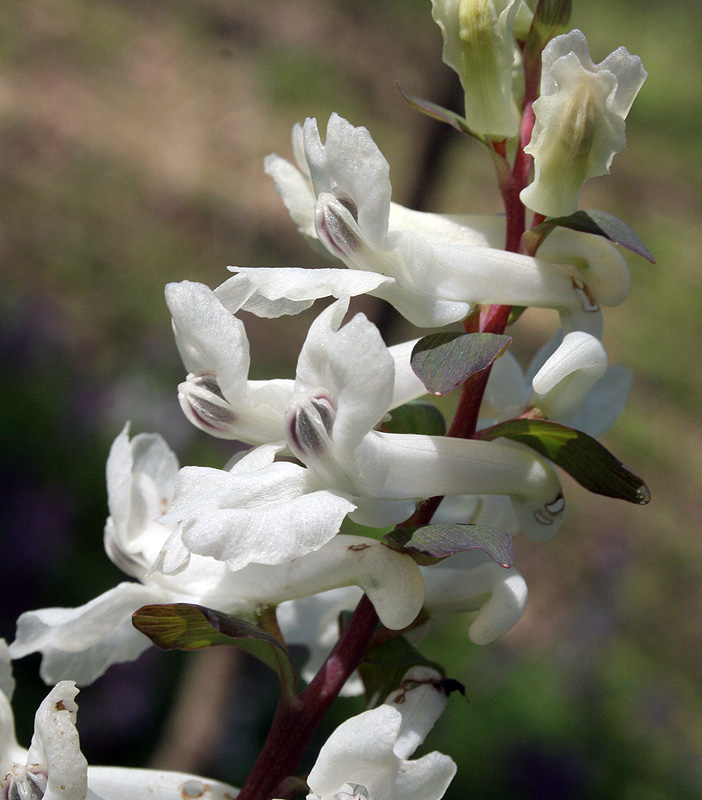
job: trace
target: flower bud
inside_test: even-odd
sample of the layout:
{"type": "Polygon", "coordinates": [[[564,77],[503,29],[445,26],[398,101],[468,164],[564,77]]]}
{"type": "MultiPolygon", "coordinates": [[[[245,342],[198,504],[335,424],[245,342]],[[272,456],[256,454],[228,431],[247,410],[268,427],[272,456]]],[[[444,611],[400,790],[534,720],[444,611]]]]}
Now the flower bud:
{"type": "Polygon", "coordinates": [[[622,47],[615,51],[599,64],[593,64],[585,37],[578,29],[557,37],[544,48],[540,98],[532,105],[536,120],[531,140],[525,151],[535,158],[535,180],[521,192],[520,198],[527,207],[546,216],[568,215],[576,211],[581,187],[586,179],[608,173],[614,155],[625,147],[625,118],[646,76],[641,60],[622,47]]]}
{"type": "Polygon", "coordinates": [[[472,131],[498,140],[515,136],[518,131],[517,115],[512,94],[513,68],[517,51],[514,35],[515,21],[519,12],[524,11],[522,0],[432,0],[434,19],[440,27],[444,39],[443,60],[458,73],[465,95],[465,118],[472,131]]]}

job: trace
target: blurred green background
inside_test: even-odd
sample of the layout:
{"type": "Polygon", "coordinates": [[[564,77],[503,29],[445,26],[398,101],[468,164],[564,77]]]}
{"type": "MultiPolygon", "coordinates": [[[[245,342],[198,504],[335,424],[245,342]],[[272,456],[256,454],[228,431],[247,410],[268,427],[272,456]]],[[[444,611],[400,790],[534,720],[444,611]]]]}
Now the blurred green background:
{"type": "MultiPolygon", "coordinates": [[[[111,441],[128,418],[134,431],[162,432],[185,463],[222,465],[231,447],[195,431],[182,418],[174,389],[184,373],[172,342],[163,284],[188,278],[215,286],[227,278],[226,265],[317,265],[322,262],[302,243],[260,163],[270,151],[290,157],[290,125],[311,115],[325,122],[332,110],[369,129],[390,162],[395,200],[442,212],[500,212],[490,164],[478,147],[450,132],[440,146],[431,182],[418,178],[438,126],[407,108],[393,81],[436,102],[456,94],[453,74],[441,64],[441,40],[426,0],[197,0],[2,0],[0,9],[0,362],[5,386],[0,398],[1,633],[11,639],[19,612],[48,605],[80,605],[120,579],[101,550],[105,512],[104,463],[111,441]]],[[[585,30],[595,62],[621,44],[642,57],[650,75],[628,119],[628,148],[615,159],[612,176],[589,182],[580,205],[618,214],[640,234],[658,258],[654,266],[632,255],[633,290],[625,306],[607,311],[605,339],[611,361],[629,365],[636,377],[629,408],[606,444],[650,484],[654,501],[645,509],[590,495],[565,478],[570,518],[550,544],[517,543],[517,563],[531,589],[523,620],[496,644],[480,649],[468,643],[464,618],[426,642],[426,652],[447,663],[451,675],[465,682],[470,703],[455,698],[426,747],[443,749],[460,763],[449,798],[677,800],[702,797],[702,455],[700,337],[702,332],[700,76],[702,72],[702,2],[576,0],[571,25],[585,30]]],[[[91,762],[146,764],[158,746],[165,705],[193,658],[150,651],[135,665],[118,666],[80,695],[82,745],[91,762]]],[[[266,719],[243,703],[241,687],[219,703],[230,738],[199,760],[215,776],[242,782],[266,719]]],[[[288,377],[311,315],[274,322],[248,320],[255,377],[288,377]]],[[[33,709],[45,691],[36,678],[38,658],[16,663],[19,735],[27,745],[33,709]]],[[[238,666],[239,686],[255,684],[269,710],[276,685],[246,661],[238,666]]],[[[412,335],[378,303],[358,304],[384,327],[390,342],[412,335]]],[[[535,346],[552,320],[530,313],[524,319],[523,342],[535,346]]],[[[359,707],[343,700],[338,718],[359,707]]]]}

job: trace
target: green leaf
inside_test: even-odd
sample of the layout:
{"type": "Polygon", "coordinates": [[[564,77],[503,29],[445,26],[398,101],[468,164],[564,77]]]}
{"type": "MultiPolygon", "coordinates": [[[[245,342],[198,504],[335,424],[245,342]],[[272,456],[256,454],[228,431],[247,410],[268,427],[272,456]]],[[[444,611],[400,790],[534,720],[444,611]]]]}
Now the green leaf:
{"type": "Polygon", "coordinates": [[[431,402],[419,399],[411,401],[390,411],[390,420],[383,422],[381,429],[386,432],[397,433],[406,433],[428,435],[445,435],[447,427],[444,417],[440,410],[431,402]]]}
{"type": "Polygon", "coordinates": [[[470,129],[466,120],[463,116],[432,102],[417,97],[408,93],[399,81],[396,81],[398,87],[405,100],[415,109],[431,118],[447,124],[459,132],[466,134],[482,144],[486,148],[494,162],[500,184],[505,187],[510,181],[511,168],[507,160],[498,154],[493,147],[492,141],[486,136],[476,133],[470,129]]]}
{"type": "Polygon", "coordinates": [[[470,129],[464,117],[437,104],[417,97],[408,93],[399,81],[395,81],[403,97],[412,107],[424,114],[432,118],[450,125],[459,132],[467,134],[482,141],[484,137],[474,134],[470,129]]]}
{"type": "Polygon", "coordinates": [[[526,47],[528,53],[539,53],[552,38],[565,30],[571,15],[572,5],[571,0],[538,0],[533,16],[531,28],[528,35],[526,47]]]}
{"type": "Polygon", "coordinates": [[[408,529],[401,529],[389,535],[397,542],[402,545],[405,549],[431,558],[431,563],[457,553],[473,549],[480,549],[484,551],[502,567],[511,567],[514,560],[512,537],[505,531],[475,524],[437,523],[423,526],[412,531],[408,529]],[[408,538],[402,535],[406,530],[410,534],[408,538]]]}
{"type": "Polygon", "coordinates": [[[645,482],[633,473],[595,439],[585,433],[552,421],[533,419],[516,419],[501,423],[480,432],[480,438],[490,441],[502,436],[524,444],[535,450],[562,468],[589,491],[643,505],[650,501],[650,492],[645,482]]]}
{"type": "Polygon", "coordinates": [[[507,326],[510,326],[517,322],[517,321],[521,316],[527,309],[527,307],[521,306],[512,306],[510,312],[509,317],[507,322],[507,326]]]}
{"type": "Polygon", "coordinates": [[[644,257],[652,263],[656,263],[649,249],[633,230],[621,220],[615,216],[602,211],[590,210],[580,210],[568,216],[548,218],[528,232],[527,236],[538,235],[541,241],[557,226],[602,236],[610,241],[644,257]]]}
{"type": "Polygon", "coordinates": [[[442,666],[435,662],[430,661],[411,645],[403,636],[398,636],[368,650],[359,668],[359,672],[364,685],[366,700],[369,707],[373,707],[383,702],[388,695],[399,687],[406,672],[413,666],[426,666],[437,670],[441,676],[445,676],[445,672],[442,666]]]}
{"type": "Polygon", "coordinates": [[[155,644],[164,651],[177,649],[190,651],[218,645],[233,645],[247,651],[278,672],[285,671],[280,680],[286,679],[287,685],[293,684],[293,671],[287,651],[279,641],[253,624],[218,611],[194,604],[176,603],[159,605],[147,605],[136,611],[132,618],[134,627],[143,633],[155,644]]]}
{"type": "Polygon", "coordinates": [[[511,337],[505,335],[488,333],[473,333],[441,332],[424,337],[414,346],[411,357],[411,367],[431,393],[440,396],[448,393],[461,384],[473,374],[489,367],[511,342],[511,337]]]}

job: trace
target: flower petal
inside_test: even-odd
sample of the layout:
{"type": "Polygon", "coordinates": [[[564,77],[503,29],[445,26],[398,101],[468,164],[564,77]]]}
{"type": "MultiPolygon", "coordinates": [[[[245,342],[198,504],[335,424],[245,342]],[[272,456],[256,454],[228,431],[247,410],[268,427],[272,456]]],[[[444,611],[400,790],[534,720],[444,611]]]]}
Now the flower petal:
{"type": "Polygon", "coordinates": [[[359,587],[368,595],[384,625],[392,629],[401,629],[413,622],[422,607],[424,592],[423,580],[419,568],[411,557],[393,550],[373,539],[339,534],[317,551],[276,566],[252,564],[240,573],[250,586],[249,601],[253,605],[274,604],[323,592],[333,588],[354,585],[359,587]]]}
{"type": "Polygon", "coordinates": [[[393,785],[399,766],[400,759],[394,754],[392,749],[399,734],[403,716],[395,706],[382,705],[377,708],[364,712],[345,721],[331,735],[322,747],[316,762],[308,776],[307,781],[313,793],[321,797],[334,796],[347,783],[360,784],[367,788],[371,798],[394,798],[393,785]]]}
{"type": "Polygon", "coordinates": [[[19,746],[16,739],[15,732],[14,717],[10,702],[14,689],[15,682],[12,673],[10,658],[7,645],[4,639],[0,639],[0,772],[0,776],[8,773],[13,763],[25,763],[27,750],[19,746]]]}
{"type": "Polygon", "coordinates": [[[225,398],[232,404],[238,403],[245,396],[250,360],[248,339],[242,322],[224,307],[213,291],[205,285],[189,281],[166,285],[166,301],[173,318],[173,324],[177,345],[187,371],[192,373],[207,372],[214,374],[225,398]]]}
{"type": "Polygon", "coordinates": [[[273,178],[277,192],[281,197],[291,217],[298,227],[299,232],[304,236],[313,239],[317,238],[314,223],[314,209],[316,198],[309,181],[293,164],[275,154],[271,154],[264,159],[264,171],[273,178]]]}
{"type": "Polygon", "coordinates": [[[358,224],[376,247],[385,248],[388,227],[391,193],[388,164],[366,128],[353,126],[346,120],[336,114],[332,114],[327,124],[326,143],[322,145],[316,119],[306,119],[303,129],[306,160],[309,166],[315,194],[333,193],[340,197],[354,202],[358,224]]]}
{"type": "Polygon", "coordinates": [[[169,513],[163,517],[164,522],[182,522],[182,542],[189,551],[226,562],[231,570],[238,570],[250,563],[271,564],[281,563],[306,554],[321,547],[337,533],[344,516],[355,507],[346,497],[310,484],[308,470],[290,463],[275,463],[250,473],[228,473],[220,470],[192,467],[181,470],[169,513]]]}
{"type": "Polygon", "coordinates": [[[525,533],[534,539],[552,536],[560,527],[565,506],[556,473],[548,464],[526,450],[503,443],[430,436],[373,432],[364,441],[356,456],[360,472],[374,476],[375,485],[366,489],[369,495],[390,498],[412,497],[419,498],[451,494],[505,494],[511,497],[515,512],[525,533]]]}
{"type": "Polygon", "coordinates": [[[422,568],[426,586],[425,609],[432,620],[456,613],[470,611],[479,612],[469,628],[470,640],[477,644],[486,644],[496,639],[515,625],[523,613],[527,599],[527,586],[519,572],[513,568],[506,569],[498,565],[484,553],[473,552],[455,555],[435,566],[422,568]]]}
{"type": "Polygon", "coordinates": [[[74,683],[70,681],[62,681],[54,687],[41,704],[36,714],[34,733],[27,756],[27,766],[38,765],[48,776],[48,784],[43,800],[85,800],[87,789],[87,762],[80,749],[79,737],[75,724],[77,705],[74,698],[78,691],[74,683]]]}
{"type": "Polygon", "coordinates": [[[89,789],[107,800],[173,800],[173,798],[205,800],[234,800],[238,792],[234,787],[211,779],[205,779],[186,773],[144,769],[113,767],[91,767],[87,771],[89,789]]]}
{"type": "Polygon", "coordinates": [[[566,334],[555,353],[545,361],[534,377],[532,383],[535,393],[533,404],[539,407],[548,418],[556,420],[565,419],[576,413],[582,405],[585,398],[598,380],[605,374],[608,365],[607,354],[601,342],[596,338],[583,332],[576,331],[566,334]]]}
{"type": "Polygon", "coordinates": [[[621,48],[597,65],[591,59],[586,39],[580,30],[573,30],[550,41],[543,50],[542,63],[541,95],[532,106],[536,119],[531,140],[524,151],[534,157],[535,175],[533,182],[521,192],[520,199],[531,209],[547,216],[562,216],[572,214],[577,208],[581,186],[586,179],[608,173],[614,155],[625,147],[625,120],[632,103],[646,76],[640,59],[621,48]]]}
{"type": "Polygon", "coordinates": [[[332,269],[309,269],[293,267],[273,268],[251,267],[231,267],[238,273],[214,291],[229,308],[227,299],[231,280],[241,281],[244,275],[250,289],[250,295],[242,308],[261,317],[270,318],[288,314],[296,314],[310,307],[315,299],[331,296],[338,298],[368,293],[389,280],[385,276],[362,270],[332,269]]]}
{"type": "Polygon", "coordinates": [[[377,328],[362,314],[358,314],[337,332],[330,344],[328,353],[329,365],[333,380],[336,405],[336,414],[333,427],[333,439],[341,452],[353,453],[367,433],[379,423],[392,405],[394,386],[394,361],[383,341],[377,328]]]}
{"type": "Polygon", "coordinates": [[[74,609],[64,608],[48,608],[23,613],[17,621],[17,637],[10,647],[11,658],[20,658],[32,652],[41,652],[43,656],[40,674],[46,683],[52,684],[69,676],[82,685],[87,685],[102,675],[111,664],[134,660],[150,645],[150,641],[131,626],[131,616],[141,605],[170,601],[171,597],[162,590],[126,582],[120,584],[84,605],[74,609]]]}
{"type": "Polygon", "coordinates": [[[441,675],[434,669],[424,666],[413,666],[405,673],[399,689],[394,691],[386,698],[385,703],[396,708],[402,714],[402,722],[397,739],[393,746],[393,751],[399,758],[408,759],[422,743],[436,722],[444,711],[448,697],[441,682],[441,675]]]}
{"type": "Polygon", "coordinates": [[[437,752],[432,752],[417,760],[407,762],[398,776],[395,787],[395,797],[399,800],[405,800],[410,797],[414,800],[440,800],[444,795],[457,770],[456,764],[450,757],[437,752]]]}
{"type": "Polygon", "coordinates": [[[391,404],[389,408],[393,409],[410,401],[421,397],[427,393],[426,387],[413,370],[411,366],[411,353],[418,339],[414,339],[409,341],[390,346],[388,350],[394,361],[394,381],[391,404]]]}

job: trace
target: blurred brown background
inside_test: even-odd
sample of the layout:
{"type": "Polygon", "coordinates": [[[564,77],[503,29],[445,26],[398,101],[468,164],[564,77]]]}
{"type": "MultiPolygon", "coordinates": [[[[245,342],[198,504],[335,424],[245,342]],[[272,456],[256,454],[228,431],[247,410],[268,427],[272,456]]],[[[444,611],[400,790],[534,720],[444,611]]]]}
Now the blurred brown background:
{"type": "MultiPolygon", "coordinates": [[[[441,63],[441,39],[427,0],[198,0],[4,0],[0,5],[0,361],[5,384],[0,401],[0,447],[2,634],[11,639],[17,614],[32,607],[82,604],[120,579],[101,549],[105,506],[104,463],[111,440],[129,418],[133,429],[162,432],[185,463],[221,465],[230,453],[228,444],[208,439],[184,422],[174,394],[183,371],[172,341],[162,285],[187,278],[215,286],[227,277],[226,265],[320,265],[298,236],[260,163],[269,151],[290,157],[290,127],[308,115],[323,123],[333,111],[369,129],[390,162],[395,200],[447,213],[500,211],[489,161],[478,147],[450,132],[441,143],[431,182],[420,178],[437,126],[405,105],[393,81],[398,78],[410,92],[441,102],[455,91],[454,77],[441,63]]],[[[700,343],[702,300],[700,192],[702,181],[700,119],[702,4],[693,0],[665,4],[630,0],[576,0],[571,25],[585,30],[595,62],[621,44],[642,57],[650,75],[627,123],[629,146],[614,162],[613,176],[588,183],[580,205],[618,214],[640,234],[658,258],[655,266],[632,255],[633,292],[624,307],[607,311],[605,341],[612,361],[626,363],[637,375],[630,405],[606,444],[650,484],[654,501],[645,509],[590,495],[565,478],[571,517],[554,541],[540,546],[519,540],[517,562],[532,592],[525,617],[510,634],[485,649],[468,644],[463,619],[425,646],[468,686],[469,705],[457,699],[428,746],[449,752],[459,763],[459,776],[446,797],[670,800],[702,796],[702,541],[699,535],[702,456],[700,343]]],[[[158,741],[161,716],[186,658],[149,651],[138,664],[116,667],[80,695],[83,749],[92,761],[145,764],[158,741]]],[[[267,713],[245,708],[235,693],[221,707],[230,736],[203,767],[225,779],[243,781],[267,713]]],[[[254,377],[288,377],[311,315],[271,322],[249,321],[254,377]]],[[[36,681],[37,658],[18,663],[18,732],[27,745],[33,709],[44,691],[36,681]]],[[[367,301],[363,310],[384,324],[392,342],[412,334],[378,305],[367,301]]],[[[524,342],[536,344],[546,324],[535,314],[524,319],[524,342]]],[[[257,689],[270,708],[276,684],[259,675],[257,689]]],[[[340,717],[359,708],[345,700],[340,717]]],[[[246,662],[242,680],[257,672],[246,662]]]]}

